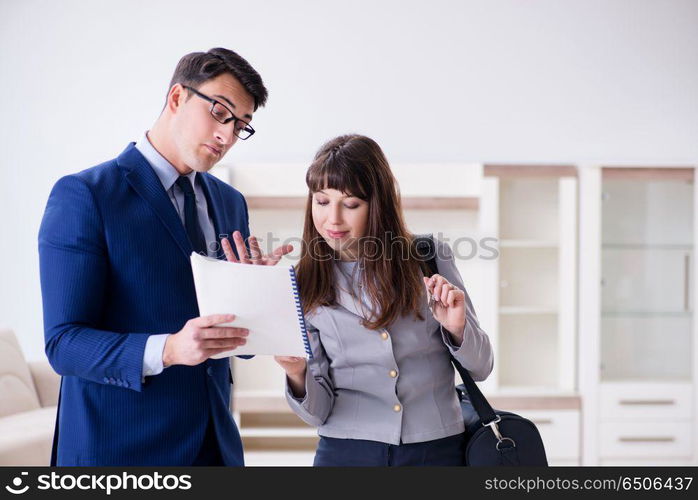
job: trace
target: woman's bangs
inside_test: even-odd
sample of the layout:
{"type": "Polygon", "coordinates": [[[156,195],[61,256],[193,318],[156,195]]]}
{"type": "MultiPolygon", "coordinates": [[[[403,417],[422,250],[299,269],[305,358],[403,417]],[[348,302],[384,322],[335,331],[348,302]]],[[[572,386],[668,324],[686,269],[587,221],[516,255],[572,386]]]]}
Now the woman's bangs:
{"type": "Polygon", "coordinates": [[[361,182],[365,177],[361,165],[353,162],[332,160],[326,157],[313,163],[309,169],[306,180],[309,190],[313,193],[326,189],[334,189],[347,194],[366,200],[368,199],[369,193],[368,186],[363,186],[361,182]]]}

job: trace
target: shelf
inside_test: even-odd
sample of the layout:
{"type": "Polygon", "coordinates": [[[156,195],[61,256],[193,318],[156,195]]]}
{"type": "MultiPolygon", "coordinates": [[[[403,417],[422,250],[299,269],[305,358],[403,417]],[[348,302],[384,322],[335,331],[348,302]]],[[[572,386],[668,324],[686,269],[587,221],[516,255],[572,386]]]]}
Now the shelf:
{"type": "Polygon", "coordinates": [[[503,387],[495,394],[487,394],[487,398],[493,408],[505,410],[509,409],[524,410],[555,410],[570,409],[577,410],[581,408],[581,396],[574,394],[558,393],[548,388],[531,388],[503,387]]]}
{"type": "Polygon", "coordinates": [[[499,313],[503,315],[553,315],[558,314],[558,309],[551,307],[543,307],[513,306],[509,306],[505,307],[499,307],[499,313]]]}
{"type": "Polygon", "coordinates": [[[277,467],[302,466],[307,467],[312,466],[314,459],[315,451],[280,451],[276,450],[268,451],[251,450],[245,449],[245,467],[277,467]]]}
{"type": "Polygon", "coordinates": [[[532,240],[518,239],[503,239],[499,241],[499,248],[527,248],[534,249],[538,248],[545,249],[553,249],[558,248],[559,244],[555,241],[545,240],[538,240],[530,239],[532,240]]]}
{"type": "Polygon", "coordinates": [[[302,196],[294,197],[270,196],[249,196],[245,198],[249,209],[296,209],[300,210],[305,209],[307,202],[307,197],[302,196]]]}
{"type": "Polygon", "coordinates": [[[634,376],[620,376],[622,375],[613,376],[605,375],[602,371],[600,379],[602,384],[613,383],[633,385],[637,385],[639,383],[645,384],[650,383],[691,383],[692,378],[688,375],[682,376],[666,376],[654,373],[650,373],[634,376]]]}
{"type": "MultiPolygon", "coordinates": [[[[579,409],[581,405],[581,400],[578,394],[541,387],[522,388],[518,387],[503,387],[495,393],[485,394],[493,407],[504,409],[508,408],[525,409],[579,409]]],[[[240,433],[246,437],[283,437],[306,437],[317,437],[317,430],[313,428],[281,428],[267,427],[263,428],[243,427],[240,433]]],[[[254,407],[258,412],[263,404],[271,413],[293,413],[282,396],[266,396],[242,395],[235,398],[239,406],[246,407],[254,407]]]]}
{"type": "Polygon", "coordinates": [[[634,244],[630,243],[624,244],[616,244],[608,243],[602,245],[602,250],[681,250],[692,251],[694,246],[687,244],[634,244]]]}
{"type": "Polygon", "coordinates": [[[602,311],[602,317],[691,317],[693,313],[692,311],[602,311]]]}
{"type": "Polygon", "coordinates": [[[615,179],[626,180],[653,181],[680,181],[693,182],[694,176],[694,167],[603,167],[602,172],[602,176],[603,180],[615,179]]]}
{"type": "Polygon", "coordinates": [[[421,197],[412,196],[401,198],[402,208],[406,210],[479,210],[479,199],[472,197],[421,197]]]}
{"type": "MultiPolygon", "coordinates": [[[[475,197],[430,197],[409,196],[401,198],[402,208],[406,210],[478,210],[479,206],[479,199],[475,197]]],[[[246,199],[249,209],[295,209],[300,210],[305,209],[307,202],[307,196],[248,196],[246,199]]]]}
{"type": "Polygon", "coordinates": [[[312,438],[317,437],[318,433],[316,428],[309,427],[305,428],[279,427],[242,427],[240,430],[241,437],[246,438],[312,438]]]}
{"type": "Polygon", "coordinates": [[[577,177],[577,169],[574,165],[552,164],[544,165],[516,164],[485,164],[483,173],[485,177],[514,178],[557,177],[577,177]]]}

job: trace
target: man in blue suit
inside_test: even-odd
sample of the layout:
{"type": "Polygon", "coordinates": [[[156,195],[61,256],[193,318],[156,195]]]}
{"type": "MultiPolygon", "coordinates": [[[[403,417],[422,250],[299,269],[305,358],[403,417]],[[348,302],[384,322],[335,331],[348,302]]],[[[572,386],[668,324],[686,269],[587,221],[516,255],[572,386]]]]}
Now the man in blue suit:
{"type": "Polygon", "coordinates": [[[249,239],[251,257],[244,242],[250,238],[247,204],[241,193],[207,173],[239,139],[247,139],[255,132],[249,122],[257,108],[264,105],[268,94],[259,75],[246,60],[230,50],[220,48],[185,55],[178,64],[169,87],[165,107],[152,129],[110,161],[59,180],[51,192],[39,233],[40,271],[44,313],[45,348],[49,361],[62,378],[52,460],[53,465],[125,466],[136,465],[244,465],[240,436],[229,411],[231,377],[228,359],[208,359],[213,355],[245,344],[246,329],[216,326],[234,320],[234,316],[199,316],[189,256],[194,251],[222,259],[218,239],[232,234],[239,258],[244,262],[272,265],[292,249],[289,245],[263,257],[255,240],[249,239]]]}

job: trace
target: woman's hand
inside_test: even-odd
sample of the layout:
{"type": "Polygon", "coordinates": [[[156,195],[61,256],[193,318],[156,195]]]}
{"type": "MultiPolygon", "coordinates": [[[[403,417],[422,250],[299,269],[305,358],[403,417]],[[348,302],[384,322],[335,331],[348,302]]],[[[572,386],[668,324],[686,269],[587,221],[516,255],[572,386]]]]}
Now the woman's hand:
{"type": "Polygon", "coordinates": [[[465,292],[449,282],[442,275],[435,274],[429,278],[423,277],[429,300],[431,310],[434,317],[450,334],[456,345],[462,345],[464,330],[466,322],[465,301],[465,292]]]}
{"type": "Polygon", "coordinates": [[[288,376],[296,376],[301,375],[305,376],[305,372],[307,363],[305,358],[301,357],[285,356],[274,356],[275,361],[282,367],[288,376]]]}
{"type": "Polygon", "coordinates": [[[275,361],[283,368],[287,375],[290,387],[295,397],[300,398],[304,397],[306,392],[305,385],[305,379],[307,367],[307,363],[306,359],[302,357],[284,356],[274,356],[275,361]]]}
{"type": "Polygon", "coordinates": [[[233,238],[239,258],[239,261],[236,257],[228,238],[222,238],[221,243],[226,259],[230,262],[251,264],[258,265],[267,265],[271,266],[276,265],[283,256],[293,251],[293,245],[285,245],[274,250],[271,254],[263,255],[256,236],[250,236],[249,240],[251,256],[249,255],[242,236],[239,231],[234,231],[233,238]]]}

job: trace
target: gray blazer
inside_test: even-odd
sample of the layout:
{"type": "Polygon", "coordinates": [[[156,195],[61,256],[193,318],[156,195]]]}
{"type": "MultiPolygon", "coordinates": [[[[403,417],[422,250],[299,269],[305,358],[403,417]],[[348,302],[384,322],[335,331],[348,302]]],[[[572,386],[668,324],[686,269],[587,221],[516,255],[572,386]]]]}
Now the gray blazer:
{"type": "MultiPolygon", "coordinates": [[[[287,383],[286,396],[291,409],[308,424],[319,427],[319,434],[328,437],[372,440],[394,444],[428,441],[453,435],[464,431],[464,424],[454,387],[454,371],[449,359],[449,350],[478,382],[487,378],[493,368],[493,354],[488,336],[480,327],[470,299],[466,291],[466,324],[462,346],[453,346],[448,333],[442,329],[429,310],[425,292],[422,314],[425,319],[419,322],[413,315],[402,316],[387,329],[376,331],[361,327],[362,307],[350,295],[351,284],[337,266],[335,270],[338,282],[337,307],[321,306],[305,317],[313,356],[309,359],[306,374],[306,396],[295,399],[287,383]]],[[[449,245],[436,240],[438,272],[458,288],[465,289],[449,245]]],[[[363,310],[370,310],[367,304],[363,310]]]]}

